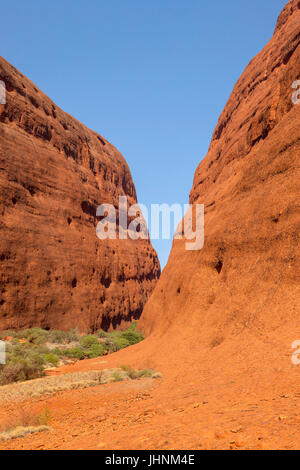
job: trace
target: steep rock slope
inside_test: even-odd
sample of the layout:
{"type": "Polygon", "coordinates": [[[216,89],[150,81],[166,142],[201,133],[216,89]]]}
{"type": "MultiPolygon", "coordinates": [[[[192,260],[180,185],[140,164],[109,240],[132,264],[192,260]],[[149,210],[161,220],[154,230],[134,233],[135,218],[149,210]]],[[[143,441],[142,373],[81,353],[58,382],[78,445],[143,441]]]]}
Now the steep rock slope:
{"type": "MultiPolygon", "coordinates": [[[[292,102],[293,83],[300,78],[300,1],[292,0],[286,6],[279,17],[273,37],[265,47],[249,64],[235,86],[214,132],[208,153],[197,168],[189,202],[205,204],[205,245],[201,251],[185,251],[185,240],[174,240],[169,262],[143,312],[142,325],[149,337],[149,347],[159,339],[162,349],[155,347],[165,358],[164,347],[170,352],[169,359],[196,361],[197,353],[216,355],[217,350],[228,347],[237,359],[235,344],[246,336],[265,345],[273,334],[275,347],[289,357],[292,341],[299,338],[299,280],[299,207],[300,105],[292,102]],[[176,343],[174,351],[169,345],[176,343]],[[282,334],[287,331],[288,339],[282,334]]],[[[244,352],[248,362],[253,351],[250,349],[244,352]]]]}
{"type": "Polygon", "coordinates": [[[77,326],[82,329],[108,328],[140,316],[144,304],[151,293],[160,274],[159,261],[149,241],[116,240],[100,241],[96,236],[96,207],[103,203],[113,203],[117,208],[119,195],[127,195],[129,204],[136,203],[136,193],[129,169],[123,157],[105,138],[90,130],[60,109],[30,81],[5,60],[0,57],[0,79],[5,82],[7,93],[7,104],[0,106],[0,280],[0,329],[29,327],[39,325],[45,328],[69,328],[77,326]]]}

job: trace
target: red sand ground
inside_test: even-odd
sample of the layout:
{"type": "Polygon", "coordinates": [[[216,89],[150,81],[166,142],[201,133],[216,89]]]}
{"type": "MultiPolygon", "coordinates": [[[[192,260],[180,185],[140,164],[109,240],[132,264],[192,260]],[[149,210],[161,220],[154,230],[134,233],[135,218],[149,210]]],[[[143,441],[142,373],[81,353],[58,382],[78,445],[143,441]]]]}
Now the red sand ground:
{"type": "MultiPolygon", "coordinates": [[[[53,430],[0,444],[0,449],[233,449],[300,449],[299,426],[300,422],[299,401],[300,367],[291,364],[291,350],[287,347],[285,356],[278,354],[278,342],[270,337],[268,345],[257,342],[257,349],[265,353],[265,364],[260,363],[257,357],[249,358],[250,350],[244,347],[249,341],[245,334],[235,355],[229,346],[221,345],[207,355],[193,359],[191,350],[189,360],[181,361],[178,354],[176,362],[170,362],[168,357],[158,351],[153,360],[149,359],[152,348],[151,339],[108,357],[80,362],[73,366],[63,368],[61,372],[106,368],[127,364],[137,367],[159,367],[163,374],[163,379],[149,379],[111,384],[88,389],[60,393],[52,397],[27,401],[23,407],[34,413],[41,413],[47,405],[53,417],[50,424],[53,430]]],[[[20,404],[10,403],[8,407],[0,406],[0,423],[9,415],[14,416],[20,404]]],[[[283,335],[283,343],[290,344],[291,337],[283,335]]],[[[176,350],[176,343],[169,347],[176,350]]]]}

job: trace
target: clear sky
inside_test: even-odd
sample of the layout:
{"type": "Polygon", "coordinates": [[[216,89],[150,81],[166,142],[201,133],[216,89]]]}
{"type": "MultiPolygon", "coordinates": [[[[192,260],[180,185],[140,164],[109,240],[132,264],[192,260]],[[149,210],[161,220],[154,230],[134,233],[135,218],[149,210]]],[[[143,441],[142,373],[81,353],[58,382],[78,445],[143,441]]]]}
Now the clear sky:
{"type": "MultiPolygon", "coordinates": [[[[128,162],[137,191],[139,202],[148,205],[152,203],[187,203],[195,169],[207,151],[213,130],[235,83],[251,58],[262,49],[273,33],[278,15],[285,4],[286,0],[81,0],[17,0],[1,3],[1,55],[24,73],[60,107],[94,130],[103,135],[119,149],[128,162]]],[[[172,241],[153,241],[162,265],[166,264],[172,241]]]]}

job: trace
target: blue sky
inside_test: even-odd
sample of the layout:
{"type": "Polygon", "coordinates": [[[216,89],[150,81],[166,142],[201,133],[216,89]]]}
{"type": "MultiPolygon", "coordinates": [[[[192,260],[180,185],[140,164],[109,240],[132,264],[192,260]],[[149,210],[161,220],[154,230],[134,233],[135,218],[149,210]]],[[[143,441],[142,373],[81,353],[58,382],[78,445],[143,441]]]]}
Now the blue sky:
{"type": "MultiPolygon", "coordinates": [[[[262,49],[273,33],[278,15],[285,4],[286,0],[209,0],[50,0],[16,0],[1,4],[1,55],[19,69],[50,97],[58,106],[110,140],[122,153],[129,164],[137,191],[139,202],[149,205],[153,203],[187,203],[195,169],[207,151],[214,127],[236,81],[252,57],[262,49]]],[[[166,264],[172,241],[156,241],[152,242],[158,253],[162,266],[166,264]]]]}

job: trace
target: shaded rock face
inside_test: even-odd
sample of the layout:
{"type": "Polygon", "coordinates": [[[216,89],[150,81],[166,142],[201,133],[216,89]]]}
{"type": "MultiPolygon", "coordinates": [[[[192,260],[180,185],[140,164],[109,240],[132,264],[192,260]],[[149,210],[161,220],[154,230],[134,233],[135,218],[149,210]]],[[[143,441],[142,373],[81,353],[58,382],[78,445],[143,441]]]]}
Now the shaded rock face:
{"type": "MultiPolygon", "coordinates": [[[[300,336],[299,315],[300,310],[299,231],[300,227],[299,208],[300,106],[292,103],[293,82],[300,79],[300,1],[290,1],[281,13],[273,36],[267,45],[249,64],[235,86],[215,129],[208,153],[198,166],[190,196],[190,203],[205,203],[205,244],[201,251],[185,251],[185,240],[174,240],[169,262],[144,310],[141,321],[145,333],[150,334],[149,343],[159,338],[162,346],[159,350],[162,357],[177,358],[196,361],[197,351],[214,351],[224,342],[223,368],[230,350],[243,354],[231,341],[239,342],[244,334],[259,341],[269,341],[269,335],[274,335],[274,345],[279,346],[285,330],[284,354],[289,355],[291,342],[300,336]],[[176,348],[170,350],[170,345],[176,337],[176,348]],[[163,340],[163,331],[169,336],[163,340]]],[[[247,360],[251,361],[253,350],[245,347],[247,360]]]]}
{"type": "Polygon", "coordinates": [[[158,258],[149,241],[115,240],[100,241],[96,236],[96,207],[103,203],[111,203],[117,207],[119,195],[127,196],[129,204],[136,203],[136,193],[129,169],[123,157],[105,138],[90,130],[60,109],[31,82],[5,60],[0,57],[0,79],[5,82],[7,91],[7,104],[0,106],[0,278],[0,329],[29,327],[38,325],[44,328],[63,329],[77,327],[83,330],[101,328],[110,328],[139,317],[146,301],[151,293],[160,274],[160,268],[158,258]]]}

